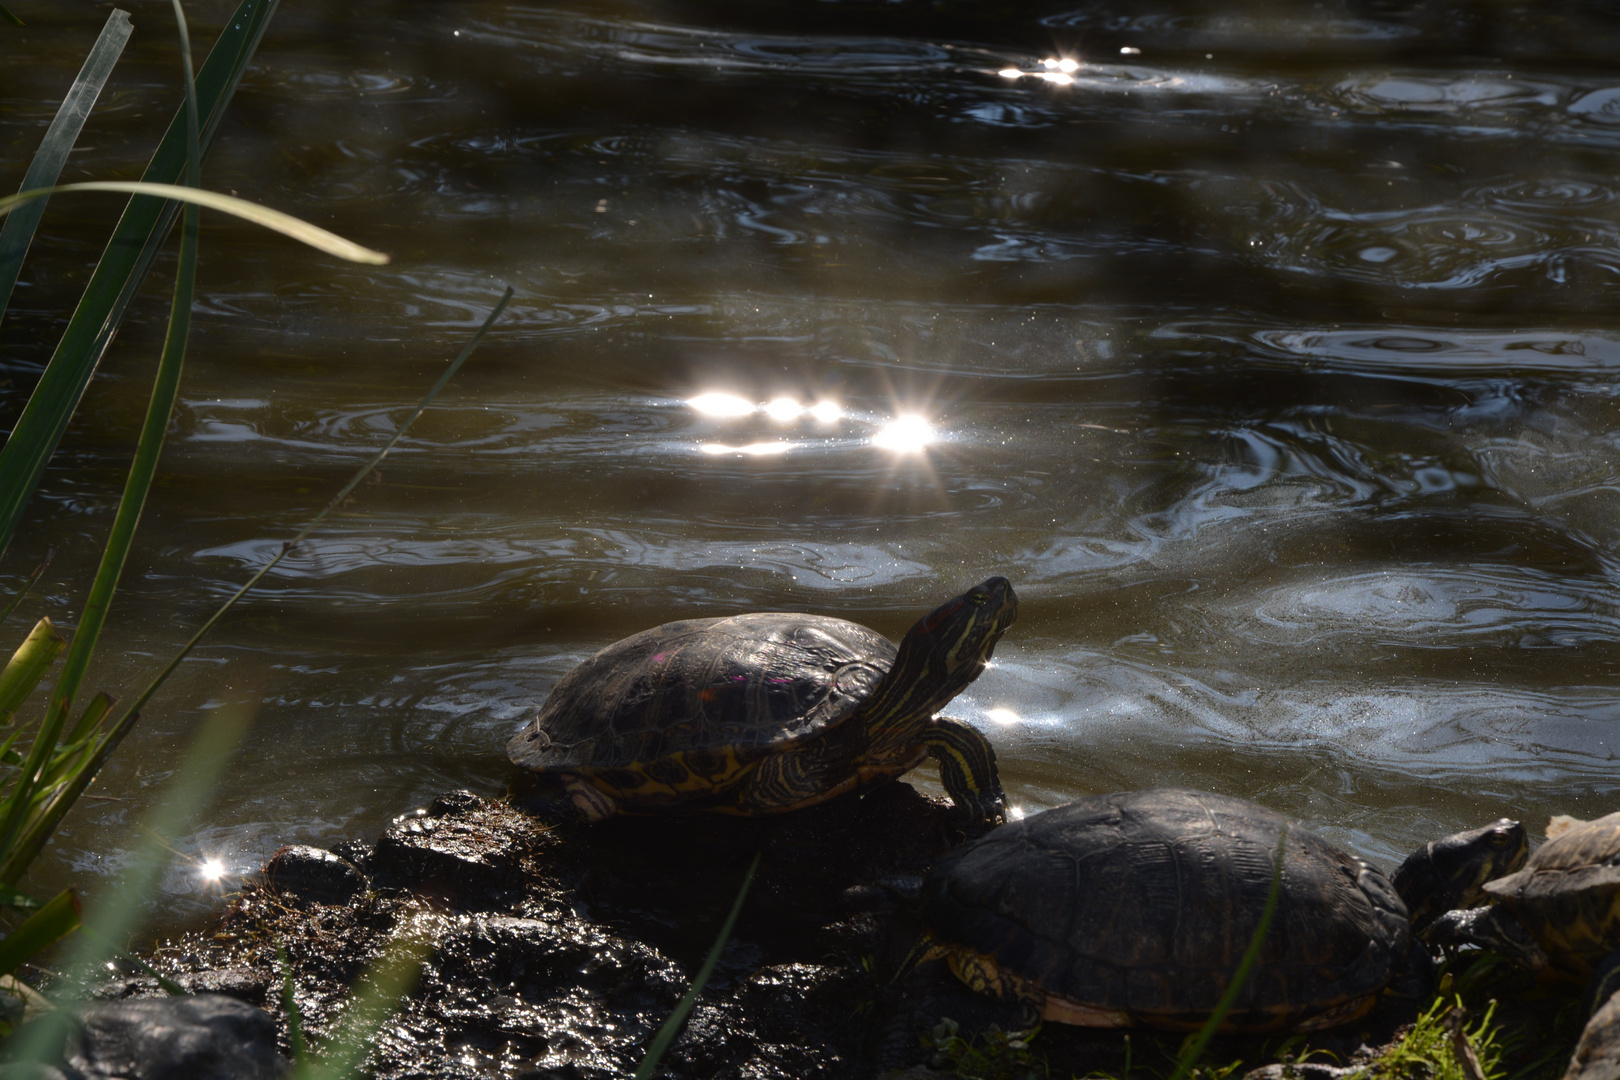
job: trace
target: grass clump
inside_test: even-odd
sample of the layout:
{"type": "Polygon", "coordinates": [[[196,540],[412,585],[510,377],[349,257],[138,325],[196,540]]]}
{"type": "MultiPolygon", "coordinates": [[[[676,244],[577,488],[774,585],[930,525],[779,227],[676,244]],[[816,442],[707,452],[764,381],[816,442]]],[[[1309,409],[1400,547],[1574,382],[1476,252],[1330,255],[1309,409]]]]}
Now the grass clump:
{"type": "Polygon", "coordinates": [[[964,1037],[957,1022],[947,1016],[935,1026],[928,1040],[932,1050],[931,1066],[949,1070],[951,1074],[964,1080],[1046,1080],[1050,1073],[1045,1059],[1031,1049],[1030,1042],[1038,1032],[1005,1032],[993,1024],[981,1032],[964,1037]]]}
{"type": "Polygon", "coordinates": [[[1459,997],[1446,998],[1442,996],[1435,999],[1399,1040],[1383,1050],[1356,1075],[1375,1080],[1498,1080],[1505,1074],[1502,1067],[1503,1051],[1495,1018],[1497,1003],[1493,999],[1482,1014],[1470,1024],[1467,1010],[1459,997]]]}

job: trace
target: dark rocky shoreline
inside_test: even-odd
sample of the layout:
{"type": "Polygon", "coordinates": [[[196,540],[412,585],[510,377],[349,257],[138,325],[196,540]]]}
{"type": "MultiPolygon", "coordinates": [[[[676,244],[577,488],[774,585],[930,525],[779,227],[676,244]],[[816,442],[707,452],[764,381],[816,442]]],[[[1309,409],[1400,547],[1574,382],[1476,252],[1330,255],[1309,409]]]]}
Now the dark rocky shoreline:
{"type": "MultiPolygon", "coordinates": [[[[773,818],[621,819],[594,826],[551,825],[502,801],[454,791],[399,819],[374,843],[346,842],[333,851],[283,848],[210,927],[159,945],[149,962],[187,990],[221,994],[261,1007],[277,1020],[281,1050],[288,1051],[280,949],[291,973],[304,1032],[315,1046],[333,1030],[361,975],[400,931],[425,935],[432,943],[420,980],[379,1034],[368,1068],[381,1080],[427,1077],[601,1078],[629,1076],[707,953],[756,851],[761,863],[735,932],[685,1029],[664,1058],[660,1077],[867,1078],[904,1070],[913,1076],[950,1075],[930,1039],[942,1017],[951,1017],[964,1035],[1014,1020],[998,1003],[967,992],[938,963],[914,963],[920,931],[901,896],[941,853],[981,831],[901,782],[868,794],[773,818]]],[[[1176,1034],[1098,1032],[1048,1024],[1033,1045],[1052,1077],[1169,1068],[1182,1041],[1176,1034]]],[[[1391,1038],[1411,1009],[1311,1037],[1341,1063],[1391,1038]]],[[[1262,1062],[1307,1048],[1282,1038],[1217,1040],[1211,1060],[1262,1062]]],[[[103,986],[102,997],[121,999],[162,995],[151,975],[131,974],[103,986]]]]}

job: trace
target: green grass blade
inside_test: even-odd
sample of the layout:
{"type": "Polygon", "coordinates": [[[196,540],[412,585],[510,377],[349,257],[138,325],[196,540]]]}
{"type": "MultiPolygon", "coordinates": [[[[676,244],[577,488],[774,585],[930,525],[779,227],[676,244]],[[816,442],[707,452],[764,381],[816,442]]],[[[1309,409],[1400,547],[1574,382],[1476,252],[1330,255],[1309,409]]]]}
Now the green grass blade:
{"type": "MultiPolygon", "coordinates": [[[[54,752],[102,631],[156,470],[181,378],[194,296],[199,224],[197,206],[186,205],[179,260],[165,342],[137,447],[108,539],[54,693],[51,706],[37,736],[21,782],[35,785],[54,752]]],[[[200,153],[197,135],[196,104],[184,18],[175,0],[182,42],[188,119],[188,145],[193,155],[200,153]]],[[[23,825],[23,814],[15,809],[0,820],[0,851],[9,851],[23,825]]],[[[194,158],[187,166],[187,178],[197,178],[200,164],[194,158]]]]}
{"type": "MultiPolygon", "coordinates": [[[[22,190],[48,188],[56,182],[88,115],[129,39],[132,29],[129,14],[115,8],[109,15],[97,40],[61,103],[32,160],[21,185],[22,190]]],[[[45,208],[45,200],[40,200],[8,218],[0,230],[0,319],[4,313],[34,233],[45,208]]]]}
{"type": "Polygon", "coordinates": [[[1226,1018],[1255,967],[1280,900],[1283,862],[1288,831],[1285,825],[1274,855],[1272,880],[1266,903],[1253,935],[1228,986],[1210,1016],[1178,1058],[1170,1080],[1186,1080],[1201,1059],[1210,1042],[1226,1018]]]}
{"type": "Polygon", "coordinates": [[[225,212],[283,234],[324,252],[355,262],[374,265],[385,265],[391,260],[387,254],[371,250],[294,216],[239,198],[192,187],[158,183],[126,181],[88,181],[35,190],[22,191],[15,195],[0,198],[0,215],[7,215],[57,194],[70,193],[107,192],[157,196],[225,212]]]}
{"type": "MultiPolygon", "coordinates": [[[[64,334],[0,455],[0,555],[6,550],[35,487],[111,337],[162,244],[179,210],[176,203],[137,195],[130,200],[64,334]]],[[[242,0],[197,76],[198,99],[203,119],[199,134],[205,151],[224,117],[227,104],[276,7],[279,0],[242,0]]],[[[142,180],[171,184],[182,176],[187,158],[184,108],[164,136],[142,180]]]]}
{"type": "Polygon", "coordinates": [[[24,27],[26,24],[11,12],[3,6],[0,6],[0,16],[11,22],[18,27],[24,27]]]}
{"type": "MultiPolygon", "coordinates": [[[[214,612],[130,705],[118,712],[93,753],[78,772],[53,792],[47,804],[28,819],[29,823],[10,850],[0,848],[5,857],[0,864],[0,884],[17,882],[58,823],[138,719],[142,708],[202,638],[249,591],[357,488],[419,417],[466,362],[509,303],[514,293],[509,286],[475,335],[381,449],[357,471],[355,475],[303,529],[214,612]]],[[[0,813],[9,813],[9,808],[0,806],[0,813]]]]}
{"type": "Polygon", "coordinates": [[[88,738],[100,725],[110,712],[115,702],[113,698],[104,692],[98,692],[92,699],[73,728],[62,741],[64,745],[78,744],[88,738]]]}
{"type": "Polygon", "coordinates": [[[72,890],[65,890],[32,913],[26,920],[0,940],[0,975],[9,975],[21,964],[79,927],[80,917],[78,901],[72,890]]]}
{"type": "Polygon", "coordinates": [[[49,618],[42,618],[19,647],[0,673],[0,728],[7,725],[67,643],[56,630],[49,618]]]}
{"type": "Polygon", "coordinates": [[[172,0],[180,43],[186,102],[186,137],[187,153],[184,183],[189,188],[200,188],[201,148],[199,120],[199,106],[197,98],[189,29],[180,0],[172,0]]]}
{"type": "Polygon", "coordinates": [[[669,1046],[679,1033],[713,971],[731,935],[761,859],[762,851],[754,857],[740,887],[731,909],[708,955],[693,982],[670,1016],[655,1035],[643,1059],[634,1076],[634,1080],[649,1080],[669,1046]]]}

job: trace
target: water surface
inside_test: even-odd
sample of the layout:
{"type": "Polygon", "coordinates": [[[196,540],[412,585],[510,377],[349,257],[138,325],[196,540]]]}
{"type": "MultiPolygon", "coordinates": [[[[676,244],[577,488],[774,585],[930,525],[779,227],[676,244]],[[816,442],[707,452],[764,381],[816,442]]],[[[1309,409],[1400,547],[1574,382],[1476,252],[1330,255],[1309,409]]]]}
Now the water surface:
{"type": "MultiPolygon", "coordinates": [[[[256,701],[259,718],[206,822],[180,849],[247,873],[280,843],[363,836],[447,787],[499,792],[510,774],[502,746],[567,668],[612,640],[669,618],[791,608],[855,618],[897,638],[928,607],[993,573],[1013,579],[1023,603],[992,667],[952,708],[996,740],[1010,794],[1025,813],[1087,793],[1172,783],[1262,799],[1386,866],[1424,839],[1495,818],[1613,811],[1620,710],[1620,318],[1620,20],[1597,3],[1515,10],[1476,4],[898,4],[478,3],[287,6],[276,17],[205,169],[204,183],[304,216],[395,257],[384,269],[340,265],[234,222],[206,216],[195,337],[161,474],[92,685],[128,695],[382,443],[511,283],[516,301],[468,367],[368,484],[237,609],[160,695],[37,873],[42,887],[115,869],[204,710],[224,700],[256,701]]],[[[71,627],[112,512],[159,346],[171,264],[164,263],[106,359],[0,573],[9,590],[51,545],[59,558],[10,631],[45,613],[71,627]]],[[[0,336],[0,422],[13,422],[95,259],[117,204],[53,202],[0,336]]],[[[135,5],[136,37],[71,162],[68,179],[136,176],[176,100],[177,65],[168,4],[135,5]]],[[[0,185],[19,176],[103,16],[80,5],[44,5],[0,43],[0,185]]],[[[168,881],[177,913],[209,893],[189,869],[168,881]]],[[[198,39],[208,40],[227,5],[195,4],[198,39]]]]}

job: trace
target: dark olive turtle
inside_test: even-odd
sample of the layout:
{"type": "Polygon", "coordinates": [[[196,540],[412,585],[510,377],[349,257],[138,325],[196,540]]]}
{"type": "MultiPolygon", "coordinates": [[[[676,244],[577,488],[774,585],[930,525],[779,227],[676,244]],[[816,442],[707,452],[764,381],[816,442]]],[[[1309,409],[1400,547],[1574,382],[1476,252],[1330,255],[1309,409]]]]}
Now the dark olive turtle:
{"type": "Polygon", "coordinates": [[[1472,908],[1489,902],[1488,882],[1516,871],[1524,865],[1528,854],[1528,835],[1521,823],[1504,817],[1488,826],[1465,831],[1428,843],[1410,855],[1391,876],[1391,882],[1406,904],[1414,933],[1427,941],[1434,921],[1451,910],[1472,908]]]}
{"type": "Polygon", "coordinates": [[[1450,912],[1437,919],[1429,937],[1434,943],[1446,945],[1477,944],[1514,956],[1539,975],[1583,983],[1600,971],[1620,947],[1620,812],[1588,822],[1559,816],[1548,827],[1548,841],[1531,855],[1522,870],[1484,884],[1492,904],[1486,908],[1450,912]]]}
{"type": "Polygon", "coordinates": [[[933,867],[923,885],[922,912],[930,937],[958,977],[973,988],[1023,1000],[1048,1020],[1095,1027],[1199,1028],[1214,1010],[1255,932],[1271,889],[1273,858],[1287,829],[1278,906],[1254,968],[1221,1030],[1248,1032],[1321,1029],[1365,1015],[1396,979],[1427,972],[1427,958],[1411,934],[1405,905],[1381,873],[1280,814],[1242,799],[1187,790],[1157,789],[1089,797],[1002,827],[946,855],[933,867]]]}
{"type": "Polygon", "coordinates": [[[577,666],[560,680],[535,719],[507,744],[513,763],[560,779],[572,804],[587,821],[617,813],[708,812],[755,815],[796,809],[900,775],[931,755],[938,760],[945,789],[958,806],[983,819],[1000,820],[1005,804],[989,743],[972,726],[934,715],[981,673],[999,638],[1016,617],[1017,599],[1007,579],[995,576],[919,618],[897,648],[879,633],[853,622],[817,615],[766,613],[668,623],[617,642],[577,666]]]}

